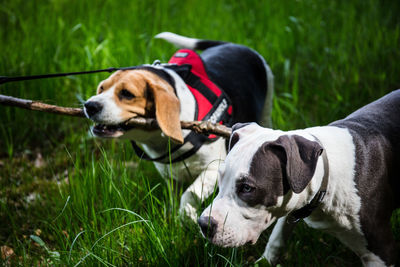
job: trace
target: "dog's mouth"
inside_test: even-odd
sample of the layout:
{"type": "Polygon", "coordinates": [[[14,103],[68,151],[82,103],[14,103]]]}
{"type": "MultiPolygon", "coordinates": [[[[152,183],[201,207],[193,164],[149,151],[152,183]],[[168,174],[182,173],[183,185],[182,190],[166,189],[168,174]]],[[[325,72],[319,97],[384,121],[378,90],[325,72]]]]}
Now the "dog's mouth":
{"type": "Polygon", "coordinates": [[[123,135],[124,135],[125,132],[134,128],[134,126],[128,125],[125,122],[120,124],[115,125],[97,124],[96,125],[92,127],[92,132],[95,136],[99,137],[108,138],[117,138],[123,135]]]}

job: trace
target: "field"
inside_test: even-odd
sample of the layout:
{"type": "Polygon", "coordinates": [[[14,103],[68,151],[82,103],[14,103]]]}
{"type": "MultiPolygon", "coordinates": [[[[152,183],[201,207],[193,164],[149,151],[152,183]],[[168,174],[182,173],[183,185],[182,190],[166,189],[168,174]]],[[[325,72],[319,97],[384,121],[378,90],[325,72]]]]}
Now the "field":
{"type": "MultiPolygon", "coordinates": [[[[176,49],[169,44],[151,37],[162,31],[170,31],[189,36],[235,42],[252,47],[265,57],[275,76],[275,96],[272,116],[274,127],[286,130],[325,124],[343,117],[363,105],[400,87],[400,2],[387,0],[341,1],[308,0],[288,1],[191,1],[164,0],[138,1],[89,0],[85,1],[47,0],[40,1],[0,0],[0,76],[11,76],[86,70],[151,63],[156,59],[166,62],[176,49]]],[[[0,258],[0,263],[13,266],[142,266],[235,266],[252,265],[263,252],[270,230],[266,231],[256,245],[235,249],[222,249],[214,246],[202,238],[196,226],[181,222],[177,215],[180,195],[184,186],[160,177],[151,163],[138,160],[128,141],[94,139],[89,133],[90,121],[0,106],[0,246],[10,251],[10,258],[0,258]]],[[[284,256],[283,266],[361,266],[357,256],[331,236],[308,228],[301,223],[291,238],[284,256]]],[[[96,84],[108,74],[89,75],[23,82],[0,85],[0,94],[39,100],[59,105],[81,107],[82,101],[95,93],[96,84]]],[[[392,223],[396,239],[400,244],[400,212],[393,214],[392,223]]],[[[259,266],[267,265],[266,261],[260,261],[259,266]]]]}

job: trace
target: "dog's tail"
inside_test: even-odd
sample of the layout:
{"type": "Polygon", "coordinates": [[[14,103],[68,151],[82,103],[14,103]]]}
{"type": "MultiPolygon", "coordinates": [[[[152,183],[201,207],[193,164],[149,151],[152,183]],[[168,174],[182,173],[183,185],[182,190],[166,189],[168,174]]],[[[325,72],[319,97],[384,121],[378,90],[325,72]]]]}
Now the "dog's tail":
{"type": "Polygon", "coordinates": [[[180,48],[186,48],[191,49],[204,50],[211,47],[221,45],[227,43],[222,41],[205,40],[187,37],[179,35],[174,33],[168,32],[163,32],[156,35],[155,38],[163,39],[170,43],[171,43],[180,48]]]}

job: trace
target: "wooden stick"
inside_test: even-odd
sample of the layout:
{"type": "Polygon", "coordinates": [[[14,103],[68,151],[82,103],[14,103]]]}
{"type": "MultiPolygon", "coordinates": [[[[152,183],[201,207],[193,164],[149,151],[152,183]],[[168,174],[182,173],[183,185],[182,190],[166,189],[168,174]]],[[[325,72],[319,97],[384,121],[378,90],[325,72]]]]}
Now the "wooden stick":
{"type": "MultiPolygon", "coordinates": [[[[85,117],[82,108],[77,108],[63,107],[44,103],[37,101],[30,100],[18,98],[2,95],[0,93],[0,104],[8,106],[13,106],[30,110],[42,111],[52,113],[71,116],[80,117],[85,117]]],[[[181,125],[182,129],[189,129],[201,134],[212,134],[226,138],[230,138],[229,137],[231,133],[231,128],[218,124],[214,124],[209,121],[181,121],[181,125]]],[[[159,129],[156,119],[139,117],[135,117],[128,120],[126,124],[148,130],[159,129]]]]}
{"type": "Polygon", "coordinates": [[[40,111],[65,115],[81,117],[85,117],[85,116],[82,109],[78,108],[61,107],[59,106],[47,104],[41,102],[24,99],[18,98],[2,95],[0,95],[0,104],[10,106],[14,106],[26,109],[40,111]]]}

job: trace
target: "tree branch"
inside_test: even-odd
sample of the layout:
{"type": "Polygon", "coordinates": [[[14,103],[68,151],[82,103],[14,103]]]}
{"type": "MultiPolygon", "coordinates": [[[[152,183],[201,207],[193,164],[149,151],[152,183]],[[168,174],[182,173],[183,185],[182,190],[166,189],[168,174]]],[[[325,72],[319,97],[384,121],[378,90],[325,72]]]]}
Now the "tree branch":
{"type": "Polygon", "coordinates": [[[24,99],[18,98],[2,95],[0,95],[0,104],[8,106],[14,106],[26,109],[40,111],[65,115],[81,117],[85,117],[85,116],[82,109],[78,108],[61,107],[59,106],[47,104],[41,102],[24,99]]]}
{"type": "MultiPolygon", "coordinates": [[[[2,95],[0,95],[0,104],[8,106],[13,106],[26,109],[46,112],[64,115],[79,117],[85,117],[82,108],[77,108],[63,107],[44,103],[37,101],[30,100],[18,98],[2,95]]],[[[226,138],[230,138],[229,137],[231,133],[231,128],[218,124],[214,124],[208,121],[181,121],[181,125],[182,129],[189,129],[201,134],[212,134],[226,138]]],[[[139,117],[135,117],[128,120],[126,124],[148,130],[159,129],[156,119],[139,117]]]]}

